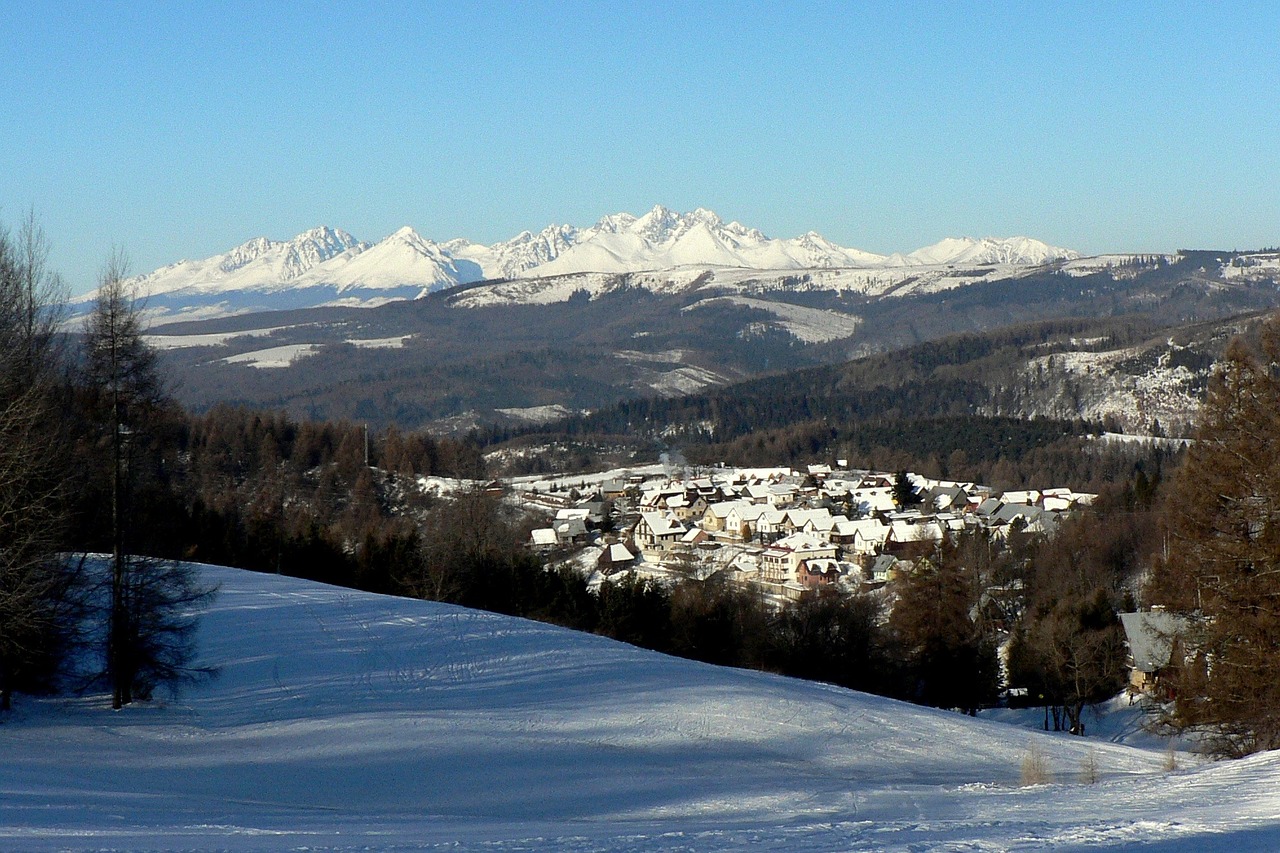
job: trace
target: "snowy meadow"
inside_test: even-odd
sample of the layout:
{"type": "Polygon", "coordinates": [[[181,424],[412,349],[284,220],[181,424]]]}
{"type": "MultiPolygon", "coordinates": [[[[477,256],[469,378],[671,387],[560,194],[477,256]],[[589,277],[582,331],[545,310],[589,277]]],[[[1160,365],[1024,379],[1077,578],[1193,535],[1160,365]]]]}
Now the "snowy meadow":
{"type": "Polygon", "coordinates": [[[1187,759],[1170,772],[1165,751],[1044,733],[816,684],[686,661],[538,623],[439,604],[368,594],[276,576],[201,566],[220,592],[200,625],[200,663],[218,667],[219,676],[169,699],[110,712],[105,696],[21,701],[0,727],[0,849],[13,851],[266,850],[350,851],[359,850],[984,850],[1126,848],[1177,851],[1280,849],[1280,762],[1273,753],[1216,765],[1187,759]],[[1029,755],[1041,762],[1046,783],[1023,785],[1029,755]]]}

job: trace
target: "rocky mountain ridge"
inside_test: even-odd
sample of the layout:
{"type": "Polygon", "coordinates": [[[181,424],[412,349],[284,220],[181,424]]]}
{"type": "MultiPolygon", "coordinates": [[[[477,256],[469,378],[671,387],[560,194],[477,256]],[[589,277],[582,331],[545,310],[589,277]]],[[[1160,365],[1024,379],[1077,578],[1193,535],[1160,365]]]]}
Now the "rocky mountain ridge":
{"type": "MultiPolygon", "coordinates": [[[[659,274],[645,279],[663,285],[704,272],[744,271],[762,279],[792,279],[799,272],[846,274],[831,286],[846,290],[843,280],[883,279],[895,283],[912,277],[945,278],[958,267],[977,271],[997,267],[1007,273],[1077,258],[1079,254],[1029,238],[951,238],[907,254],[880,255],[837,245],[813,231],[792,239],[777,239],[701,208],[682,214],[659,205],[640,217],[625,213],[607,215],[587,229],[558,224],[486,246],[461,238],[439,242],[423,237],[407,225],[377,243],[361,242],[342,230],[321,226],[284,242],[257,237],[223,254],[200,260],[176,262],[134,280],[151,313],[159,319],[201,319],[256,311],[325,306],[369,307],[483,281],[525,281],[507,299],[527,294],[536,301],[550,301],[541,292],[559,285],[543,283],[568,277],[667,272],[674,277],[664,282],[659,274]]],[[[87,294],[71,304],[73,315],[87,311],[95,294],[87,294]]]]}

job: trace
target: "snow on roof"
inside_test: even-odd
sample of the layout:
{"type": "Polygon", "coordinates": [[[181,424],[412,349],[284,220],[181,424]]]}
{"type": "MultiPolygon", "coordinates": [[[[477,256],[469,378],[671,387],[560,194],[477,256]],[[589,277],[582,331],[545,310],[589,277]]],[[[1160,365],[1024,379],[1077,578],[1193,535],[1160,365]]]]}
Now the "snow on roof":
{"type": "Polygon", "coordinates": [[[554,546],[558,544],[558,540],[556,530],[552,528],[539,528],[531,531],[531,537],[532,543],[536,546],[554,546]]]}
{"type": "Polygon", "coordinates": [[[616,563],[630,562],[636,558],[625,545],[621,543],[616,543],[608,546],[607,555],[611,562],[616,563]]]}
{"type": "Polygon", "coordinates": [[[726,518],[736,507],[752,506],[748,502],[742,501],[724,501],[710,504],[707,509],[707,513],[716,518],[726,518]]]}
{"type": "Polygon", "coordinates": [[[1169,663],[1173,639],[1178,635],[1187,633],[1191,625],[1190,619],[1185,616],[1165,611],[1146,611],[1119,614],[1133,656],[1135,669],[1148,673],[1157,671],[1169,663]]]}
{"type": "Polygon", "coordinates": [[[679,520],[660,512],[641,512],[641,517],[654,535],[670,535],[684,532],[686,528],[679,520]]]}

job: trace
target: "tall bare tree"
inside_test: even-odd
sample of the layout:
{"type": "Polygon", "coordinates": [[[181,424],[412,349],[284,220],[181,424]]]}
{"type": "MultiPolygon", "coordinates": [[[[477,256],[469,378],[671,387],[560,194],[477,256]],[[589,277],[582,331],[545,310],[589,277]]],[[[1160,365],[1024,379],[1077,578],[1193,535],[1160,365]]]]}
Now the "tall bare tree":
{"type": "Polygon", "coordinates": [[[58,319],[54,307],[60,297],[60,280],[47,269],[48,246],[33,213],[25,219],[16,237],[0,229],[0,710],[9,710],[13,690],[39,684],[55,671],[70,626],[67,608],[70,573],[57,555],[66,512],[61,490],[63,482],[52,393],[57,358],[53,333],[58,319]]]}

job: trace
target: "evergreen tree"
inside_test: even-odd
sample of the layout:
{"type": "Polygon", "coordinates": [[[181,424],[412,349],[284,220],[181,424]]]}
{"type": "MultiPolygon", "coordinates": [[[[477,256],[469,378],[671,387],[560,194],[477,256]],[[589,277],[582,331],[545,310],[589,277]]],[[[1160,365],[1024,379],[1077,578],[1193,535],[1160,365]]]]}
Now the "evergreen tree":
{"type": "Polygon", "coordinates": [[[1178,644],[1187,658],[1174,661],[1173,687],[1178,698],[1165,720],[1177,730],[1200,730],[1218,754],[1232,756],[1280,747],[1280,616],[1274,604],[1280,597],[1280,376],[1280,319],[1272,318],[1264,324],[1256,350],[1240,339],[1230,345],[1216,373],[1204,406],[1201,426],[1171,489],[1168,511],[1168,557],[1158,563],[1147,592],[1150,601],[1193,616],[1194,630],[1178,644]]]}
{"type": "Polygon", "coordinates": [[[192,608],[209,597],[213,591],[199,587],[193,571],[185,565],[142,558],[132,553],[135,510],[132,502],[142,450],[146,447],[146,431],[166,401],[155,354],[144,339],[140,307],[127,283],[125,258],[117,252],[108,262],[100,279],[97,299],[85,334],[85,378],[110,460],[111,530],[111,569],[107,639],[106,669],[112,688],[112,707],[118,709],[138,698],[148,699],[157,685],[200,675],[189,666],[192,652],[189,640],[194,627],[192,608]]]}
{"type": "Polygon", "coordinates": [[[889,625],[898,646],[907,680],[905,696],[913,701],[939,707],[958,708],[971,713],[995,700],[999,685],[999,670],[994,644],[988,640],[971,616],[979,599],[978,587],[963,568],[944,562],[938,565],[922,559],[911,572],[900,581],[899,597],[891,613],[889,625]]]}
{"type": "Polygon", "coordinates": [[[895,502],[902,508],[917,506],[923,502],[923,498],[913,483],[909,474],[906,470],[899,470],[894,478],[893,494],[895,502]]]}

